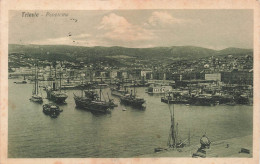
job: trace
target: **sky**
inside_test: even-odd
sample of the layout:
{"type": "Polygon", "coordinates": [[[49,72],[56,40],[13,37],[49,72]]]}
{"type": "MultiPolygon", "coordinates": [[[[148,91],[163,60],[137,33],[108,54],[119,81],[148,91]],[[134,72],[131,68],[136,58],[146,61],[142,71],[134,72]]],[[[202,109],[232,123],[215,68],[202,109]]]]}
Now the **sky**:
{"type": "Polygon", "coordinates": [[[39,13],[39,17],[22,17],[22,12],[29,12],[27,11],[9,11],[9,44],[29,44],[52,45],[66,45],[85,46],[89,47],[96,46],[117,46],[143,48],[150,47],[185,46],[196,46],[214,49],[222,49],[230,47],[247,48],[253,48],[253,10],[113,10],[61,11],[51,11],[28,11],[32,13],[36,12],[39,13]],[[68,17],[52,16],[46,15],[49,13],[67,13],[68,17]]]}

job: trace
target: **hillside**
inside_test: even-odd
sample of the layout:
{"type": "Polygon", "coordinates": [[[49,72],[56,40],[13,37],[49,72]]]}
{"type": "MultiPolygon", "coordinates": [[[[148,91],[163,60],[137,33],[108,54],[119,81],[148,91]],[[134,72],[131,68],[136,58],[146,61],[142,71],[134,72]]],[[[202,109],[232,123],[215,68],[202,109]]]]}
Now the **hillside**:
{"type": "Polygon", "coordinates": [[[141,59],[153,59],[172,58],[189,59],[193,59],[211,56],[232,54],[230,55],[240,55],[251,54],[252,56],[253,50],[251,49],[229,48],[225,49],[219,51],[200,47],[190,46],[180,46],[164,47],[142,48],[129,48],[114,46],[116,47],[84,47],[78,46],[56,45],[23,45],[9,44],[9,53],[17,52],[21,52],[26,54],[27,56],[35,58],[51,60],[67,60],[71,61],[82,60],[88,60],[90,61],[98,59],[103,59],[102,60],[106,59],[111,60],[111,58],[109,59],[106,57],[117,56],[126,56],[133,57],[141,59]]]}
{"type": "Polygon", "coordinates": [[[230,55],[228,54],[232,55],[237,54],[237,55],[241,55],[249,53],[253,53],[253,50],[251,49],[244,49],[231,47],[229,48],[227,48],[219,51],[217,52],[221,55],[230,55]]]}

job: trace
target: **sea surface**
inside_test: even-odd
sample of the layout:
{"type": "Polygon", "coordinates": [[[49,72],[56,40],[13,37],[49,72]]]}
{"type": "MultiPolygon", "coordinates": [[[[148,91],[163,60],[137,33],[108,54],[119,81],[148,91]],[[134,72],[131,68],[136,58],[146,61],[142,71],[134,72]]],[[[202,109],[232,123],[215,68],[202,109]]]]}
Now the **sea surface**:
{"type": "MultiPolygon", "coordinates": [[[[53,158],[74,158],[93,157],[133,157],[146,154],[152,154],[157,147],[166,147],[170,130],[171,120],[169,108],[173,109],[173,105],[169,106],[160,102],[160,95],[149,95],[145,92],[145,88],[136,88],[138,97],[143,97],[146,101],[146,109],[142,110],[122,105],[117,97],[111,96],[109,88],[103,90],[104,99],[108,99],[108,95],[119,105],[108,114],[97,114],[75,108],[73,94],[79,95],[82,93],[78,90],[67,90],[68,97],[65,104],[60,106],[63,111],[58,118],[54,119],[47,116],[42,112],[42,104],[33,103],[29,99],[32,93],[33,84],[16,84],[12,82],[20,80],[9,79],[9,96],[8,119],[8,158],[42,158],[46,157],[53,158]],[[125,111],[121,110],[124,108],[128,109],[125,111]]],[[[217,106],[198,106],[174,105],[175,122],[178,123],[178,139],[183,141],[188,138],[189,132],[191,136],[190,145],[198,145],[200,137],[205,133],[211,141],[216,141],[238,137],[252,135],[253,125],[253,106],[240,105],[232,106],[219,105],[217,106]]],[[[46,97],[45,91],[41,90],[42,96],[46,97]]],[[[46,98],[43,104],[49,102],[46,98]]]]}

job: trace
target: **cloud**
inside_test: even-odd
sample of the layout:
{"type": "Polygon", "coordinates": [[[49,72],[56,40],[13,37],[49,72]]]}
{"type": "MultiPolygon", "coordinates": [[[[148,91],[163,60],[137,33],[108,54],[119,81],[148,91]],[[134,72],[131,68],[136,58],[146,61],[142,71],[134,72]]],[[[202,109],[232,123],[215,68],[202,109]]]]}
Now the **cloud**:
{"type": "Polygon", "coordinates": [[[49,45],[53,45],[57,44],[64,45],[72,44],[73,41],[68,37],[61,37],[57,38],[51,38],[40,40],[36,40],[29,43],[32,44],[38,44],[42,45],[46,44],[49,45]]]}
{"type": "Polygon", "coordinates": [[[52,38],[45,39],[32,41],[30,42],[26,42],[26,44],[31,44],[48,45],[65,45],[82,46],[92,47],[95,46],[110,46],[114,45],[110,43],[101,38],[94,36],[90,34],[83,33],[78,35],[73,35],[64,37],[52,38]]]}
{"type": "MultiPolygon", "coordinates": [[[[89,44],[91,45],[89,46],[93,46],[94,41],[91,39],[93,39],[91,35],[90,34],[82,33],[84,34],[75,35],[71,34],[71,36],[61,37],[53,38],[49,38],[40,40],[36,40],[29,43],[27,44],[32,44],[49,45],[74,45],[85,46],[89,44]]],[[[96,42],[94,43],[99,43],[97,42],[96,42]]]]}
{"type": "Polygon", "coordinates": [[[176,24],[180,24],[178,25],[183,24],[193,22],[192,20],[181,19],[173,17],[172,15],[164,11],[155,11],[155,13],[154,11],[150,17],[149,17],[147,22],[145,23],[145,27],[163,27],[170,26],[176,24]]]}
{"type": "Polygon", "coordinates": [[[45,44],[54,45],[61,44],[65,45],[86,46],[90,47],[93,46],[113,46],[115,45],[129,47],[150,47],[158,45],[164,45],[170,42],[170,45],[174,43],[174,40],[178,40],[178,34],[181,29],[185,29],[186,25],[191,22],[196,22],[195,20],[174,18],[172,15],[167,12],[163,11],[153,11],[149,17],[144,17],[143,22],[135,22],[131,22],[125,17],[112,13],[105,15],[92,26],[90,30],[85,30],[83,33],[75,35],[73,31],[66,36],[62,36],[54,38],[54,36],[50,36],[49,38],[41,40],[36,40],[28,44],[45,44]],[[181,26],[176,26],[176,24],[181,24],[181,26]]]}
{"type": "Polygon", "coordinates": [[[73,38],[78,39],[87,39],[91,37],[91,34],[83,33],[84,34],[74,35],[76,36],[72,35],[71,38],[75,39],[73,38]]]}
{"type": "Polygon", "coordinates": [[[154,37],[153,33],[148,30],[145,29],[140,26],[131,24],[131,23],[127,21],[124,17],[112,13],[108,15],[103,17],[98,28],[99,30],[104,32],[104,35],[103,35],[105,38],[115,40],[130,41],[145,40],[149,40],[153,38],[154,37]]]}

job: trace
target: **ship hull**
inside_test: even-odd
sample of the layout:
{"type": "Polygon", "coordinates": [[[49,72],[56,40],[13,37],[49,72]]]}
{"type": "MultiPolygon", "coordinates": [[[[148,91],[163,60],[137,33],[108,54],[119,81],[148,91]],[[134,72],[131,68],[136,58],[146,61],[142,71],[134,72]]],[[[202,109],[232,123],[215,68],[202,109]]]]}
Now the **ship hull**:
{"type": "Polygon", "coordinates": [[[249,104],[249,98],[248,97],[244,97],[240,96],[236,98],[235,97],[235,102],[238,104],[249,104]]]}
{"type": "Polygon", "coordinates": [[[43,99],[41,98],[36,98],[32,97],[31,99],[30,97],[30,100],[36,103],[42,104],[43,103],[43,99]]]}
{"type": "Polygon", "coordinates": [[[221,104],[224,104],[233,102],[234,100],[232,96],[214,96],[212,97],[214,101],[218,101],[220,105],[221,104]]]}
{"type": "Polygon", "coordinates": [[[23,82],[15,82],[13,83],[20,84],[27,84],[27,82],[25,81],[21,81],[23,82]]]}
{"type": "Polygon", "coordinates": [[[55,91],[50,90],[46,90],[47,95],[47,99],[48,99],[57,103],[64,103],[68,96],[66,94],[62,93],[61,94],[59,93],[55,93],[55,91]]]}
{"type": "Polygon", "coordinates": [[[167,103],[168,105],[168,103],[171,104],[185,104],[189,103],[189,101],[184,99],[182,100],[169,100],[166,98],[162,97],[161,100],[161,102],[167,103]]]}
{"type": "Polygon", "coordinates": [[[53,118],[57,118],[59,116],[60,112],[62,112],[58,106],[50,104],[44,104],[43,107],[43,113],[53,118]]]}
{"type": "Polygon", "coordinates": [[[111,95],[118,97],[122,97],[124,95],[122,93],[115,91],[111,91],[111,95]]]}
{"type": "Polygon", "coordinates": [[[134,106],[138,107],[142,107],[142,105],[146,102],[143,100],[138,100],[140,101],[136,100],[130,98],[122,97],[120,99],[121,103],[125,104],[126,105],[134,106]]]}
{"type": "Polygon", "coordinates": [[[216,100],[215,102],[212,98],[198,97],[192,97],[194,98],[190,98],[189,103],[189,104],[193,105],[202,106],[212,106],[216,105],[216,100]]]}
{"type": "Polygon", "coordinates": [[[108,103],[97,101],[92,101],[91,99],[79,97],[78,96],[74,96],[75,103],[78,108],[92,111],[96,112],[100,112],[104,113],[109,112],[110,105],[108,103]]]}
{"type": "Polygon", "coordinates": [[[118,97],[122,97],[126,92],[123,90],[119,90],[111,88],[111,95],[118,97]]]}

